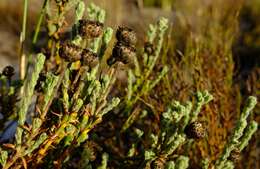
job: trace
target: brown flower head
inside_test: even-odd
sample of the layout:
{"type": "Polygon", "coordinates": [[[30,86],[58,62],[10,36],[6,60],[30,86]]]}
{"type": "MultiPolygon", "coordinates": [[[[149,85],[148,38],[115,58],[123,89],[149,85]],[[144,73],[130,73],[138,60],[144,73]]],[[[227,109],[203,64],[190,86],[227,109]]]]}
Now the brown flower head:
{"type": "Polygon", "coordinates": [[[82,37],[89,38],[96,38],[102,35],[103,31],[103,23],[97,22],[99,21],[84,20],[80,20],[79,23],[79,33],[82,37]]]}
{"type": "Polygon", "coordinates": [[[136,53],[136,49],[135,48],[131,46],[127,46],[119,42],[117,42],[113,49],[112,56],[108,59],[107,64],[111,66],[113,64],[118,61],[123,63],[126,64],[134,57],[135,57],[136,53]]]}
{"type": "Polygon", "coordinates": [[[98,63],[98,58],[97,54],[88,49],[84,49],[82,53],[82,63],[85,65],[89,65],[87,66],[93,67],[97,65],[98,63]]]}
{"type": "Polygon", "coordinates": [[[63,44],[62,44],[59,50],[59,53],[60,57],[69,62],[73,62],[77,61],[81,59],[82,49],[78,46],[74,44],[70,43],[65,43],[63,44]]]}
{"type": "Polygon", "coordinates": [[[137,38],[136,34],[132,29],[125,27],[119,27],[116,33],[116,37],[118,41],[125,44],[130,46],[131,45],[135,45],[137,42],[137,38]]]}

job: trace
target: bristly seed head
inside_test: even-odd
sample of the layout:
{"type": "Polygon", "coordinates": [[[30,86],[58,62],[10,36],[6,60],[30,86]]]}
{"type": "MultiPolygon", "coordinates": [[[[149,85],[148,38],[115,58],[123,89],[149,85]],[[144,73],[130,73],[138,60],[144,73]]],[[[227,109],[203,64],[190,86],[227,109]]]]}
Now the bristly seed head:
{"type": "Polygon", "coordinates": [[[82,59],[81,59],[83,64],[86,65],[91,66],[89,67],[93,67],[97,65],[99,61],[98,58],[97,54],[88,49],[84,49],[82,53],[82,59]]]}
{"type": "Polygon", "coordinates": [[[82,51],[82,49],[78,46],[74,45],[76,44],[69,43],[66,43],[62,44],[59,50],[59,53],[60,57],[69,62],[74,62],[80,60],[82,56],[81,57],[82,51]]]}
{"type": "Polygon", "coordinates": [[[10,78],[11,77],[15,74],[15,69],[11,66],[7,66],[3,69],[2,73],[3,75],[10,78]]]}
{"type": "Polygon", "coordinates": [[[136,49],[135,48],[131,46],[127,46],[119,42],[117,42],[113,49],[112,56],[107,60],[107,64],[110,66],[116,62],[118,61],[123,63],[126,64],[134,57],[135,57],[136,53],[136,49]]]}
{"type": "Polygon", "coordinates": [[[125,44],[129,46],[131,45],[135,45],[137,42],[137,38],[136,34],[132,29],[125,27],[119,27],[116,33],[116,37],[118,41],[125,44]]]}
{"type": "Polygon", "coordinates": [[[96,38],[102,35],[103,33],[103,23],[97,22],[99,21],[83,20],[79,20],[79,33],[82,37],[89,38],[96,38]]]}
{"type": "Polygon", "coordinates": [[[188,138],[199,139],[204,138],[206,135],[206,131],[202,124],[202,123],[196,121],[188,125],[185,129],[185,131],[184,131],[188,138]]]}

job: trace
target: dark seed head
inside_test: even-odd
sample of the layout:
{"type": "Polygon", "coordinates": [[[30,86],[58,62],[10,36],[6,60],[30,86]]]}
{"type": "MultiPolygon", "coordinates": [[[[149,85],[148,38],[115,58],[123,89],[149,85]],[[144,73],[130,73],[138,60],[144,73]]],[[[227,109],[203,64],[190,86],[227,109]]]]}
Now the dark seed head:
{"type": "Polygon", "coordinates": [[[147,55],[152,55],[154,52],[155,51],[154,46],[152,43],[148,42],[147,41],[144,45],[144,49],[145,53],[149,54],[147,55]]]}
{"type": "Polygon", "coordinates": [[[108,61],[108,65],[114,64],[117,61],[121,62],[125,64],[127,64],[134,56],[135,58],[136,52],[135,48],[131,47],[132,46],[127,46],[119,42],[114,46],[113,50],[112,55],[108,61]]]}
{"type": "Polygon", "coordinates": [[[59,50],[59,53],[60,57],[69,62],[73,62],[77,61],[81,59],[82,49],[79,47],[71,43],[66,43],[62,44],[59,50]]]}
{"type": "Polygon", "coordinates": [[[237,148],[233,150],[230,155],[228,159],[234,162],[235,163],[239,162],[241,159],[240,152],[237,148]]]}
{"type": "Polygon", "coordinates": [[[99,21],[84,20],[80,20],[79,23],[79,33],[82,37],[91,38],[96,38],[102,35],[103,31],[103,23],[97,22],[99,21]]]}
{"type": "Polygon", "coordinates": [[[117,58],[117,60],[123,62],[124,64],[128,63],[129,59],[133,58],[134,56],[135,58],[136,53],[136,49],[134,47],[123,45],[123,44],[119,42],[120,43],[117,43],[113,49],[113,54],[112,52],[113,57],[117,58]]]}
{"type": "Polygon", "coordinates": [[[199,122],[194,122],[190,124],[185,128],[185,131],[184,131],[188,138],[199,139],[204,138],[206,134],[206,131],[202,124],[199,122]]]}
{"type": "Polygon", "coordinates": [[[15,71],[13,67],[11,66],[7,66],[3,69],[2,74],[7,77],[12,77],[15,73],[15,71]]]}
{"type": "Polygon", "coordinates": [[[119,27],[116,33],[116,37],[118,41],[127,45],[135,45],[137,42],[137,38],[135,33],[132,29],[125,27],[119,27]]]}
{"type": "Polygon", "coordinates": [[[98,63],[98,58],[97,54],[93,52],[88,49],[84,49],[82,53],[82,63],[85,65],[90,65],[88,66],[93,67],[97,65],[98,63]]]}

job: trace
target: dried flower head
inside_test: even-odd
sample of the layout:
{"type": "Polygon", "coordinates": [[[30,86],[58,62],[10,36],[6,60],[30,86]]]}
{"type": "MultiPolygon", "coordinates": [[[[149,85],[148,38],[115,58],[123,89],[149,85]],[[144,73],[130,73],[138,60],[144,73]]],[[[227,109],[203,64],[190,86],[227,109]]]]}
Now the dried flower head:
{"type": "Polygon", "coordinates": [[[145,42],[144,47],[145,54],[146,52],[148,55],[152,55],[154,52],[155,51],[154,46],[153,44],[149,42],[145,42]]]}
{"type": "Polygon", "coordinates": [[[204,138],[206,134],[206,131],[202,124],[202,123],[196,121],[188,125],[185,129],[185,131],[184,131],[188,138],[199,139],[204,138]]]}
{"type": "Polygon", "coordinates": [[[237,148],[233,150],[230,155],[228,159],[234,162],[235,163],[239,162],[241,158],[239,148],[238,150],[237,148]]]}
{"type": "Polygon", "coordinates": [[[119,42],[117,43],[116,44],[113,49],[112,56],[108,59],[107,64],[111,66],[113,64],[118,61],[123,63],[126,64],[131,60],[131,58],[135,57],[136,53],[136,49],[135,48],[131,46],[127,46],[119,42]]]}
{"type": "Polygon", "coordinates": [[[69,43],[65,43],[63,44],[62,44],[59,50],[59,53],[60,57],[64,59],[69,62],[73,62],[77,61],[81,59],[82,49],[78,46],[74,45],[76,44],[69,43]]]}
{"type": "Polygon", "coordinates": [[[98,58],[97,54],[88,49],[84,49],[82,53],[82,63],[85,65],[89,65],[87,66],[93,67],[97,65],[98,63],[98,58]]]}
{"type": "Polygon", "coordinates": [[[118,41],[127,45],[135,45],[137,41],[137,38],[135,33],[132,29],[125,27],[119,27],[116,33],[116,37],[118,41]]]}
{"type": "Polygon", "coordinates": [[[103,23],[97,22],[99,21],[83,20],[79,20],[79,33],[82,37],[91,38],[96,38],[102,35],[103,31],[103,23]]]}
{"type": "Polygon", "coordinates": [[[3,69],[2,74],[7,77],[12,77],[15,73],[15,69],[11,66],[7,66],[3,69]]]}

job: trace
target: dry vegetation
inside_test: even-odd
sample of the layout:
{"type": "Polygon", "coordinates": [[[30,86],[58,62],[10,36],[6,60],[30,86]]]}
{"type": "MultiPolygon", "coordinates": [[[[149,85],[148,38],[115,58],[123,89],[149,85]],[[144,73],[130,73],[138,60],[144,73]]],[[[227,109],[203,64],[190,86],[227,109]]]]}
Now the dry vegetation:
{"type": "MultiPolygon", "coordinates": [[[[190,157],[190,168],[200,168],[202,159],[208,158],[212,166],[219,157],[238,120],[247,97],[253,95],[260,99],[260,24],[259,20],[260,14],[260,4],[258,0],[184,0],[173,0],[171,10],[169,8],[171,1],[146,1],[142,3],[134,1],[98,0],[94,2],[107,11],[107,19],[105,25],[116,29],[118,25],[126,25],[133,28],[138,35],[137,50],[137,60],[142,63],[142,53],[144,43],[148,38],[144,36],[149,23],[153,23],[160,15],[168,17],[170,25],[166,32],[159,58],[153,70],[147,80],[155,80],[165,65],[169,68],[168,72],[152,90],[138,95],[138,91],[143,90],[143,85],[137,92],[137,99],[129,104],[125,100],[128,93],[127,86],[127,70],[134,65],[118,66],[116,74],[118,79],[111,89],[110,97],[114,96],[123,99],[122,103],[113,111],[103,116],[102,122],[95,127],[89,134],[90,139],[80,146],[64,147],[62,142],[58,144],[56,148],[51,149],[44,159],[47,168],[54,166],[58,168],[82,168],[90,161],[94,168],[100,165],[105,152],[109,154],[108,168],[136,168],[143,164],[143,153],[149,146],[151,142],[150,133],[160,133],[160,121],[162,114],[172,102],[177,100],[183,103],[189,100],[196,104],[196,99],[192,96],[198,91],[208,90],[213,96],[214,100],[206,105],[199,114],[198,121],[202,123],[207,131],[207,136],[194,142],[189,142],[175,151],[180,154],[190,157]],[[132,124],[122,133],[122,129],[132,113],[136,116],[132,124]],[[133,159],[126,156],[133,143],[136,143],[133,159]],[[145,134],[139,138],[137,130],[142,130],[145,134]],[[146,110],[146,116],[141,113],[146,110]],[[66,155],[72,157],[66,160],[66,155]],[[84,155],[89,159],[82,158],[84,155]]],[[[0,2],[0,17],[6,16],[0,23],[0,51],[1,63],[5,57],[12,57],[10,64],[18,64],[15,51],[18,51],[19,41],[19,36],[22,14],[21,1],[15,5],[9,4],[5,0],[0,2]],[[5,41],[10,35],[10,41],[5,41]]],[[[249,145],[241,152],[241,159],[235,164],[238,169],[260,169],[260,149],[259,145],[260,131],[253,135],[249,145]]],[[[28,38],[26,38],[27,53],[36,51],[31,46],[32,35],[37,20],[36,16],[42,4],[32,0],[29,12],[28,29],[28,38]]],[[[254,120],[260,123],[260,104],[258,103],[253,113],[249,117],[249,121],[254,120]]],[[[21,160],[20,165],[26,160],[29,165],[35,167],[31,161],[41,156],[33,156],[21,160]]],[[[71,13],[68,16],[66,28],[70,27],[73,22],[71,13]]],[[[104,58],[108,58],[113,47],[113,43],[110,44],[104,58]]],[[[112,71],[105,65],[106,73],[112,71]]],[[[45,39],[40,33],[40,41],[45,39]]],[[[40,49],[41,43],[36,49],[40,49]]],[[[43,33],[47,29],[42,29],[43,33]]],[[[5,65],[0,64],[0,68],[5,65]]],[[[145,65],[140,66],[145,69],[145,65]]]]}

